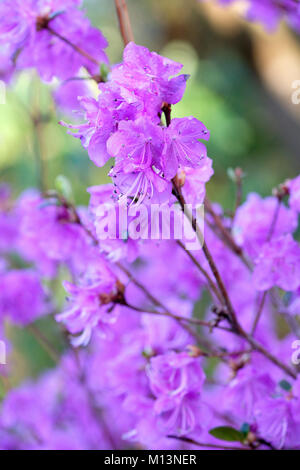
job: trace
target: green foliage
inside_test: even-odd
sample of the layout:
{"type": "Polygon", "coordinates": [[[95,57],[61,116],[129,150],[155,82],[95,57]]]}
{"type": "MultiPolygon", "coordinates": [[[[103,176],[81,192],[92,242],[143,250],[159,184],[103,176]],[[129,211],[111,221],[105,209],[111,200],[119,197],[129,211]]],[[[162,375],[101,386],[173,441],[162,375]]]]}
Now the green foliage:
{"type": "Polygon", "coordinates": [[[216,438],[220,440],[234,442],[241,442],[241,443],[245,440],[245,436],[243,432],[239,431],[232,427],[226,426],[219,426],[221,427],[216,427],[210,430],[209,433],[216,438]]]}

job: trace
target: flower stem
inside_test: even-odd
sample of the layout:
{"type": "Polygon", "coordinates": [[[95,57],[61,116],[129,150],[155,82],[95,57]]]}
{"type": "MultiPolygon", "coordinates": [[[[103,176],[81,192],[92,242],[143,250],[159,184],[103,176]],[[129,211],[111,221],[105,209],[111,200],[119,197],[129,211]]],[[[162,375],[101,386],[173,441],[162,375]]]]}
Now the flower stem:
{"type": "Polygon", "coordinates": [[[179,240],[177,240],[177,244],[184,250],[191,260],[203,275],[206,279],[210,288],[211,292],[213,293],[220,303],[222,306],[223,302],[223,301],[221,296],[216,286],[211,278],[207,272],[200,264],[196,258],[194,257],[190,251],[186,249],[185,245],[179,240]]]}
{"type": "Polygon", "coordinates": [[[115,0],[115,4],[118,18],[119,22],[119,26],[122,38],[125,46],[130,42],[134,42],[134,37],[127,6],[126,1],[127,0],[115,0]]]}

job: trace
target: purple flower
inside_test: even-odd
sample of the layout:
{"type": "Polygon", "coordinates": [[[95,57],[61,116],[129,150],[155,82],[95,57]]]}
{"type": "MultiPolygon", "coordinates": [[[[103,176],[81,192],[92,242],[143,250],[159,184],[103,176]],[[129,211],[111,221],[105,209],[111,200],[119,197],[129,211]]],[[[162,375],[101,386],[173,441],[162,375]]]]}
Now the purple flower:
{"type": "Polygon", "coordinates": [[[119,124],[118,131],[113,134],[108,141],[107,148],[110,155],[116,158],[115,172],[121,171],[125,173],[131,173],[137,171],[146,170],[155,166],[160,169],[161,165],[160,160],[163,146],[163,138],[162,129],[158,126],[153,124],[149,118],[140,118],[133,122],[128,122],[124,121],[119,124]]]}
{"type": "Polygon", "coordinates": [[[89,54],[93,56],[95,61],[108,63],[103,49],[107,47],[107,42],[100,31],[92,27],[89,21],[78,8],[81,2],[77,0],[38,0],[4,0],[0,6],[0,43],[9,44],[11,49],[11,54],[17,56],[17,68],[35,67],[45,81],[49,81],[55,76],[64,80],[75,75],[82,66],[86,67],[92,75],[99,72],[99,67],[95,62],[83,56],[66,41],[69,41],[89,54]]]}
{"type": "Polygon", "coordinates": [[[282,11],[276,4],[274,0],[250,0],[250,4],[248,8],[246,16],[248,20],[253,21],[258,21],[262,23],[269,32],[274,31],[278,24],[280,20],[282,15],[282,11]]]}
{"type": "MultiPolygon", "coordinates": [[[[278,202],[276,197],[268,197],[264,199],[254,193],[250,193],[247,198],[246,202],[238,208],[234,221],[233,229],[233,233],[238,244],[242,246],[251,256],[255,257],[259,254],[263,244],[267,241],[271,228],[278,202]]],[[[297,228],[298,222],[297,214],[292,210],[287,208],[281,204],[275,226],[273,232],[273,237],[278,237],[285,234],[294,232],[297,228]]]]}
{"type": "Polygon", "coordinates": [[[154,412],[160,416],[164,427],[181,435],[185,435],[193,431],[199,422],[200,403],[202,389],[205,379],[205,375],[199,363],[199,359],[191,357],[186,353],[180,353],[170,352],[163,355],[152,358],[148,370],[148,374],[151,389],[156,398],[154,408],[154,412]]]}
{"type": "Polygon", "coordinates": [[[293,414],[292,402],[286,398],[272,398],[270,397],[258,402],[255,407],[255,418],[257,423],[259,435],[266,441],[273,445],[277,449],[299,447],[299,439],[300,423],[295,421],[293,414]]]}
{"type": "Polygon", "coordinates": [[[71,81],[66,81],[59,85],[53,94],[56,104],[59,110],[69,116],[74,115],[74,111],[80,111],[81,109],[80,105],[79,98],[83,96],[88,97],[92,97],[92,91],[83,80],[69,80],[71,81]]]}
{"type": "Polygon", "coordinates": [[[29,270],[12,270],[0,275],[0,317],[6,316],[15,324],[24,326],[32,322],[39,317],[49,312],[49,305],[47,305],[47,301],[44,289],[36,272],[29,270]]]}
{"type": "Polygon", "coordinates": [[[14,449],[49,450],[78,450],[109,449],[113,447],[122,445],[121,440],[115,432],[115,427],[107,424],[113,421],[107,415],[107,410],[101,410],[101,419],[99,419],[100,411],[102,405],[90,391],[87,384],[83,383],[81,369],[84,357],[79,353],[77,362],[74,355],[67,354],[56,368],[40,376],[37,381],[26,382],[17,389],[12,390],[8,393],[2,406],[0,424],[0,449],[4,445],[14,449]]]}
{"type": "Polygon", "coordinates": [[[165,138],[165,144],[163,154],[163,167],[166,178],[171,179],[176,175],[179,165],[195,168],[203,166],[206,164],[207,151],[205,146],[199,139],[209,140],[209,133],[203,123],[191,116],[187,118],[176,118],[172,120],[170,126],[164,130],[165,138]]]}
{"type": "Polygon", "coordinates": [[[163,178],[162,169],[161,155],[163,148],[163,136],[162,129],[158,126],[153,124],[149,118],[140,118],[133,122],[127,122],[123,121],[119,125],[118,131],[113,134],[108,141],[107,148],[110,155],[116,158],[115,166],[111,172],[114,182],[123,197],[131,198],[132,200],[141,203],[147,196],[153,200],[154,193],[163,193],[167,192],[170,196],[170,185],[168,181],[163,178]]]}
{"type": "Polygon", "coordinates": [[[107,151],[107,142],[110,137],[117,129],[118,122],[123,120],[134,119],[138,106],[136,102],[132,100],[128,92],[126,95],[127,101],[123,97],[120,87],[111,82],[100,84],[100,93],[97,100],[86,96],[79,98],[79,103],[82,110],[81,114],[86,122],[78,125],[70,125],[63,123],[62,124],[71,129],[77,129],[77,133],[70,133],[75,137],[80,139],[83,145],[88,151],[90,159],[98,166],[103,166],[111,156],[107,151]]]}
{"type": "Polygon", "coordinates": [[[109,174],[113,179],[115,187],[115,191],[120,203],[127,201],[127,204],[131,204],[135,203],[137,206],[143,202],[145,203],[162,204],[170,201],[172,187],[171,183],[162,176],[153,168],[149,168],[142,171],[136,171],[131,173],[117,172],[116,173],[114,167],[109,174]]]}
{"type": "Polygon", "coordinates": [[[76,285],[65,281],[64,286],[70,297],[68,298],[69,306],[64,312],[56,316],[56,320],[65,324],[69,332],[73,335],[80,333],[80,336],[72,339],[73,346],[87,345],[89,342],[94,329],[98,329],[101,334],[105,333],[108,325],[113,323],[116,319],[116,315],[118,309],[114,308],[113,300],[118,292],[117,287],[117,280],[115,276],[108,267],[104,260],[100,259],[97,267],[89,267],[83,276],[76,285]]]}
{"type": "Polygon", "coordinates": [[[178,175],[179,179],[183,182],[182,192],[186,202],[193,205],[202,204],[204,200],[206,191],[205,187],[205,183],[209,181],[214,172],[212,168],[212,161],[210,158],[206,158],[204,163],[198,168],[194,168],[184,167],[180,168],[178,175]]]}
{"type": "Polygon", "coordinates": [[[253,423],[254,419],[254,408],[257,402],[263,398],[268,397],[275,391],[275,384],[269,374],[263,370],[258,370],[254,367],[250,366],[246,366],[238,371],[236,376],[225,388],[222,396],[223,400],[223,405],[226,411],[230,413],[237,420],[239,425],[243,424],[244,422],[253,423]]]}
{"type": "Polygon", "coordinates": [[[285,290],[290,291],[296,290],[300,285],[300,247],[298,243],[293,240],[292,236],[289,234],[278,238],[274,238],[263,246],[259,256],[256,261],[256,265],[253,275],[254,286],[258,290],[264,291],[276,286],[280,287],[285,290]]]}
{"type": "Polygon", "coordinates": [[[0,185],[0,253],[7,253],[12,251],[16,248],[16,244],[19,232],[18,224],[19,220],[15,212],[11,207],[12,203],[10,197],[10,188],[6,185],[0,185]]]}
{"type": "Polygon", "coordinates": [[[23,194],[18,204],[17,210],[19,215],[20,233],[21,235],[18,240],[18,249],[28,261],[35,261],[42,271],[48,276],[52,276],[55,271],[55,265],[59,262],[64,262],[69,263],[69,266],[74,266],[74,262],[79,260],[80,257],[88,255],[90,241],[84,230],[77,222],[77,218],[70,208],[62,205],[57,205],[57,201],[53,200],[44,200],[36,193],[28,193],[23,194]]]}
{"type": "Polygon", "coordinates": [[[129,220],[128,207],[117,203],[113,197],[113,190],[114,186],[111,183],[106,185],[96,186],[87,189],[91,196],[89,207],[95,230],[95,236],[98,236],[101,250],[108,255],[109,259],[115,262],[123,258],[128,262],[132,262],[138,257],[138,248],[137,241],[132,239],[128,235],[128,226],[124,227],[120,224],[121,212],[127,224],[129,220]]]}
{"type": "Polygon", "coordinates": [[[5,83],[9,82],[12,76],[15,69],[15,67],[10,55],[10,51],[9,51],[8,47],[1,47],[0,56],[0,80],[4,81],[5,83]]]}
{"type": "Polygon", "coordinates": [[[150,52],[147,48],[135,44],[131,41],[124,50],[123,59],[123,63],[113,68],[111,75],[111,79],[124,87],[134,91],[134,92],[144,104],[147,113],[155,117],[160,110],[164,102],[174,104],[180,101],[184,93],[188,75],[182,75],[172,78],[171,77],[178,74],[183,66],[175,62],[154,52],[150,52]]]}

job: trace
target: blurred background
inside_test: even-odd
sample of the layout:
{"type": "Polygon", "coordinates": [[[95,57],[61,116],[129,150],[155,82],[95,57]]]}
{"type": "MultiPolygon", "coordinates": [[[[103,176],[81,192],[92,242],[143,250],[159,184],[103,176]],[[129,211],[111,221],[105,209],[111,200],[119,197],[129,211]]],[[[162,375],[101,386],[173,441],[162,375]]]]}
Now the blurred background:
{"type": "MultiPolygon", "coordinates": [[[[214,161],[215,176],[207,187],[211,200],[223,202],[226,209],[232,209],[235,189],[228,176],[228,168],[242,167],[245,173],[244,192],[256,191],[264,195],[270,194],[273,188],[285,179],[300,173],[299,145],[300,125],[300,105],[292,104],[292,83],[300,77],[300,38],[283,23],[273,34],[267,34],[260,25],[249,24],[242,19],[238,4],[224,8],[213,0],[201,2],[194,0],[127,0],[136,42],[184,64],[184,72],[191,75],[183,101],[173,108],[173,116],[181,117],[192,115],[203,121],[212,134],[208,145],[209,155],[214,161]]],[[[52,100],[51,87],[41,83],[35,73],[27,72],[14,79],[7,92],[7,103],[0,106],[0,180],[10,183],[16,197],[26,188],[39,185],[38,154],[43,157],[47,187],[52,188],[57,174],[66,175],[72,182],[77,204],[88,204],[87,186],[108,182],[107,173],[109,166],[99,169],[91,162],[79,141],[66,134],[66,129],[58,125],[58,120],[75,121],[70,115],[57,114],[52,100]]],[[[108,55],[112,64],[121,61],[123,45],[120,36],[113,0],[85,0],[84,5],[93,24],[100,28],[109,41],[108,55]]],[[[38,344],[33,344],[29,332],[16,335],[18,380],[27,375],[34,375],[47,365],[51,364],[51,360],[38,344]],[[28,360],[27,355],[34,357],[34,361],[28,360]]],[[[55,325],[46,325],[47,335],[51,337],[51,327],[55,338],[55,325]]]]}

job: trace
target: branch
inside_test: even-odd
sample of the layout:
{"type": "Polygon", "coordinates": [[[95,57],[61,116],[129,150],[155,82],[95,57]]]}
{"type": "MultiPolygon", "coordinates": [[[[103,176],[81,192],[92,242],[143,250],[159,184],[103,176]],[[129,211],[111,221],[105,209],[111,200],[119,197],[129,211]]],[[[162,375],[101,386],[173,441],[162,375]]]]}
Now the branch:
{"type": "Polygon", "coordinates": [[[186,209],[186,203],[181,191],[181,188],[177,185],[175,177],[172,181],[173,185],[173,191],[180,205],[182,210],[187,216],[190,221],[191,225],[197,236],[199,241],[202,246],[203,252],[207,260],[214,277],[217,285],[221,294],[229,316],[234,330],[239,331],[241,327],[238,323],[237,319],[226,289],[214,260],[207,245],[205,241],[202,233],[199,227],[195,218],[186,209]]]}
{"type": "Polygon", "coordinates": [[[210,201],[206,197],[205,202],[205,208],[210,215],[213,219],[221,235],[222,239],[231,250],[239,257],[240,257],[243,262],[248,268],[250,270],[252,270],[252,266],[250,261],[247,258],[243,252],[242,248],[236,243],[233,237],[229,231],[224,225],[221,217],[217,214],[215,212],[210,201]]]}
{"type": "Polygon", "coordinates": [[[221,305],[223,304],[223,300],[216,286],[211,278],[207,272],[200,264],[197,260],[192,254],[189,250],[187,250],[183,243],[179,240],[177,240],[177,244],[184,250],[191,260],[200,271],[206,279],[211,290],[211,291],[219,301],[221,305]]]}
{"type": "Polygon", "coordinates": [[[126,0],[115,0],[115,4],[118,18],[119,22],[119,26],[122,38],[123,38],[124,46],[125,46],[130,42],[134,42],[134,38],[132,29],[129,15],[127,7],[126,0]]]}
{"type": "Polygon", "coordinates": [[[201,243],[203,243],[203,252],[209,264],[223,298],[228,311],[228,315],[230,315],[232,326],[232,333],[242,337],[257,351],[261,353],[273,363],[286,372],[290,376],[295,379],[297,378],[296,372],[275,357],[242,328],[238,321],[226,289],[216,265],[210,252],[203,238],[203,234],[201,233],[196,220],[193,216],[185,211],[185,200],[179,187],[177,187],[175,178],[173,182],[174,193],[183,211],[187,214],[192,226],[201,243]]]}

